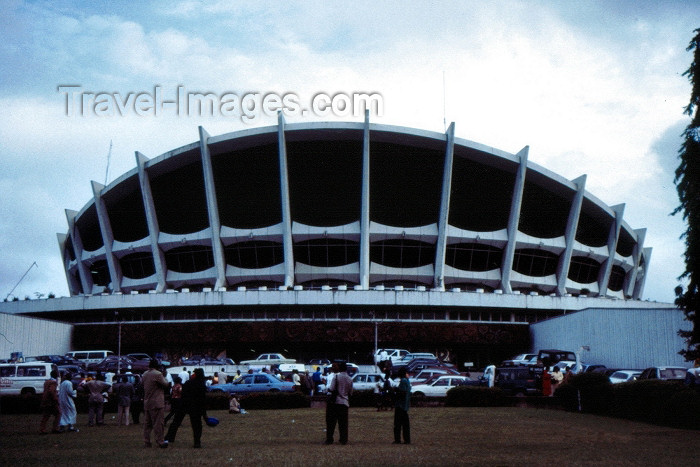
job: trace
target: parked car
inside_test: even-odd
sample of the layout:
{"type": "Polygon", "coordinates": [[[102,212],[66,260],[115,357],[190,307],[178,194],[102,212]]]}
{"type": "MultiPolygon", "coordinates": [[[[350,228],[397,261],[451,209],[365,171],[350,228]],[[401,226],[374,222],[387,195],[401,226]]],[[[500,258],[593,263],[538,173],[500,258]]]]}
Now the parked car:
{"type": "Polygon", "coordinates": [[[74,389],[78,389],[79,383],[83,381],[83,375],[87,377],[88,373],[93,374],[95,372],[88,372],[82,367],[75,365],[63,365],[58,367],[58,371],[60,376],[62,380],[66,377],[67,373],[71,373],[71,380],[74,389]]]}
{"type": "MultiPolygon", "coordinates": [[[[348,375],[352,377],[357,373],[359,372],[359,368],[357,364],[346,362],[347,367],[347,371],[348,375]]],[[[330,373],[332,368],[332,363],[331,365],[327,365],[323,370],[323,374],[325,375],[330,373]]]]}
{"type": "Polygon", "coordinates": [[[144,353],[132,353],[125,355],[135,360],[144,360],[149,361],[153,358],[148,354],[144,353]]]}
{"type": "Polygon", "coordinates": [[[413,396],[418,398],[425,397],[446,397],[447,391],[457,386],[464,385],[468,378],[464,376],[452,375],[441,375],[429,380],[424,383],[413,386],[412,391],[413,396]]]}
{"type": "Polygon", "coordinates": [[[294,392],[294,384],[287,381],[282,381],[275,377],[267,373],[259,373],[247,374],[243,376],[235,382],[231,383],[211,385],[208,390],[211,392],[220,392],[240,394],[246,394],[258,392],[294,392]]]}
{"type": "Polygon", "coordinates": [[[377,349],[374,355],[374,360],[375,364],[379,364],[383,361],[390,360],[392,363],[392,365],[396,365],[409,351],[404,349],[377,349]]]}
{"type": "Polygon", "coordinates": [[[374,390],[378,382],[383,384],[384,380],[384,376],[379,373],[357,373],[352,377],[353,385],[353,390],[374,390]]]}
{"type": "Polygon", "coordinates": [[[259,355],[256,359],[250,360],[245,360],[240,362],[241,365],[263,365],[267,366],[274,365],[278,365],[282,363],[296,363],[296,360],[287,358],[281,354],[277,353],[266,353],[259,355]]]}
{"type": "Polygon", "coordinates": [[[442,362],[438,359],[422,358],[417,358],[404,365],[400,365],[392,366],[391,373],[393,378],[397,375],[400,368],[405,368],[409,374],[417,373],[424,369],[433,368],[449,370],[450,373],[459,375],[459,372],[455,369],[453,365],[442,362]]]}
{"type": "Polygon", "coordinates": [[[614,373],[621,369],[617,368],[608,368],[604,367],[602,368],[596,368],[590,371],[592,373],[599,373],[609,377],[610,376],[614,373]]]}
{"type": "Polygon", "coordinates": [[[616,384],[624,382],[633,381],[637,379],[641,374],[641,370],[618,370],[609,376],[610,383],[616,384]]]}
{"type": "Polygon", "coordinates": [[[559,366],[562,369],[569,365],[573,369],[577,365],[578,361],[576,354],[572,351],[559,350],[553,349],[549,349],[545,350],[539,350],[537,358],[547,367],[559,366]]]}
{"type": "Polygon", "coordinates": [[[65,373],[69,372],[74,375],[80,375],[78,374],[83,373],[86,371],[84,367],[77,365],[58,365],[57,368],[60,375],[62,375],[65,373]]]}
{"type": "Polygon", "coordinates": [[[499,388],[507,395],[511,395],[519,397],[529,395],[535,395],[540,393],[540,389],[535,372],[535,368],[528,366],[518,366],[514,367],[501,367],[496,369],[496,373],[494,385],[499,388]]]}
{"type": "Polygon", "coordinates": [[[637,379],[641,380],[646,379],[673,380],[680,381],[684,381],[686,377],[687,369],[682,367],[651,367],[644,370],[637,379]]]}
{"type": "Polygon", "coordinates": [[[117,373],[118,371],[145,372],[149,367],[149,361],[138,360],[134,360],[126,356],[119,357],[115,355],[110,355],[98,363],[88,365],[87,369],[91,371],[110,372],[117,373]]]}
{"type": "Polygon", "coordinates": [[[421,384],[437,375],[446,375],[451,374],[451,369],[443,368],[445,369],[437,368],[427,368],[422,370],[421,370],[414,376],[408,378],[412,385],[421,384]]]}
{"type": "Polygon", "coordinates": [[[434,359],[438,359],[434,354],[425,352],[426,353],[409,353],[400,358],[397,365],[406,364],[415,359],[420,358],[434,359]]]}
{"type": "Polygon", "coordinates": [[[183,365],[198,365],[201,360],[205,356],[201,355],[193,355],[189,357],[181,357],[180,360],[180,364],[183,365]]]}
{"type": "Polygon", "coordinates": [[[223,366],[231,364],[236,364],[234,363],[229,363],[233,361],[230,359],[222,359],[210,357],[205,357],[199,361],[198,365],[206,365],[223,366]]]}
{"type": "Polygon", "coordinates": [[[76,359],[65,356],[59,355],[41,355],[39,356],[29,357],[25,357],[25,362],[34,361],[41,361],[54,364],[58,366],[65,365],[76,365],[80,366],[84,368],[85,364],[81,361],[76,359]]]}
{"type": "Polygon", "coordinates": [[[316,359],[312,359],[307,362],[307,365],[314,366],[314,367],[319,366],[323,367],[331,364],[331,361],[328,359],[322,358],[318,358],[316,359]]]}
{"type": "Polygon", "coordinates": [[[506,360],[501,363],[501,366],[512,366],[536,364],[537,358],[537,354],[531,354],[523,353],[525,354],[520,354],[516,356],[509,360],[506,360]]]}
{"type": "Polygon", "coordinates": [[[126,378],[135,388],[141,381],[142,377],[140,374],[130,373],[121,373],[123,374],[115,375],[113,379],[113,384],[115,384],[118,380],[118,378],[126,378]]]}
{"type": "Polygon", "coordinates": [[[66,357],[82,361],[86,365],[94,364],[100,362],[104,359],[109,356],[115,355],[112,351],[106,350],[89,350],[87,351],[71,351],[66,354],[66,357]]]}
{"type": "Polygon", "coordinates": [[[581,373],[594,372],[601,372],[608,368],[604,365],[596,364],[583,364],[582,367],[581,373]]]}
{"type": "Polygon", "coordinates": [[[0,364],[0,395],[22,395],[43,394],[43,389],[44,381],[50,377],[50,373],[56,367],[52,363],[37,361],[32,362],[10,363],[0,364]]]}

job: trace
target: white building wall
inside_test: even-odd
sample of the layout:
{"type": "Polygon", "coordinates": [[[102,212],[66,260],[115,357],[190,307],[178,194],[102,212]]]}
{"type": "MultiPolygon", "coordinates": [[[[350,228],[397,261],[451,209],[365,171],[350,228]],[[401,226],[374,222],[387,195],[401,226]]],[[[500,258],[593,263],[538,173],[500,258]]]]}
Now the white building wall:
{"type": "Polygon", "coordinates": [[[30,356],[54,354],[63,355],[70,351],[73,325],[47,320],[0,313],[0,358],[5,359],[10,358],[11,352],[22,352],[23,356],[30,356]]]}
{"type": "Polygon", "coordinates": [[[600,309],[591,308],[530,325],[531,339],[534,353],[540,349],[558,349],[576,351],[582,346],[590,346],[590,351],[581,351],[581,358],[584,363],[605,365],[609,368],[637,368],[641,369],[652,366],[690,366],[678,352],[685,348],[685,341],[677,334],[679,330],[691,330],[692,324],[686,320],[682,311],[678,309],[600,309]]]}

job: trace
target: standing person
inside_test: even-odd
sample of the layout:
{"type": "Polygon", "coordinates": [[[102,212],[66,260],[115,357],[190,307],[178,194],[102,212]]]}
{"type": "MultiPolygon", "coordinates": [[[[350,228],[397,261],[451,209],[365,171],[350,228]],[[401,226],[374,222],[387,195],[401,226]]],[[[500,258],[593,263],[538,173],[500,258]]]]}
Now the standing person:
{"type": "Polygon", "coordinates": [[[183,384],[187,381],[189,380],[190,376],[189,372],[188,372],[186,367],[183,367],[182,371],[180,371],[178,375],[181,379],[181,384],[183,384]]]}
{"type": "Polygon", "coordinates": [[[332,405],[334,406],[331,415],[330,424],[327,423],[326,444],[332,444],[334,436],[336,421],[338,425],[339,439],[339,443],[345,445],[348,441],[348,422],[349,398],[352,393],[352,389],[353,385],[351,377],[347,374],[347,365],[345,361],[338,364],[338,373],[333,379],[329,387],[333,401],[332,405]]]}
{"type": "Polygon", "coordinates": [[[378,379],[373,388],[373,390],[377,411],[383,410],[383,397],[382,393],[384,382],[380,379],[378,379]]]}
{"type": "Polygon", "coordinates": [[[64,376],[64,378],[59,387],[59,406],[61,415],[60,424],[60,430],[63,431],[66,429],[72,432],[78,432],[79,430],[75,428],[77,413],[74,400],[77,396],[77,392],[74,388],[71,380],[72,374],[68,371],[64,376]]]}
{"type": "Polygon", "coordinates": [[[304,373],[301,375],[302,381],[302,385],[304,394],[311,396],[313,396],[314,385],[310,374],[308,369],[306,369],[304,373]]]}
{"type": "Polygon", "coordinates": [[[167,448],[168,444],[164,439],[164,423],[165,391],[169,388],[169,384],[166,380],[162,372],[158,369],[160,365],[157,360],[152,359],[149,364],[149,369],[143,374],[144,402],[145,421],[143,434],[145,447],[151,447],[151,431],[153,431],[156,443],[162,448],[167,448]]]}
{"type": "Polygon", "coordinates": [[[297,392],[301,392],[302,389],[301,380],[299,373],[297,369],[294,369],[292,373],[292,382],[294,385],[294,391],[297,392]]]}
{"type": "Polygon", "coordinates": [[[219,384],[226,384],[227,382],[228,376],[225,371],[225,369],[226,368],[222,367],[220,372],[219,373],[219,384]]]}
{"type": "Polygon", "coordinates": [[[104,376],[99,372],[94,379],[86,383],[85,387],[87,388],[89,394],[88,397],[88,409],[89,415],[88,422],[88,426],[95,426],[96,423],[99,427],[104,424],[103,416],[104,400],[102,393],[108,390],[111,386],[104,382],[104,376]]]}
{"type": "Polygon", "coordinates": [[[542,373],[542,392],[543,396],[551,396],[552,394],[551,374],[549,372],[547,367],[544,367],[542,373]]]}
{"type": "Polygon", "coordinates": [[[394,439],[393,444],[401,444],[401,433],[403,430],[403,440],[404,444],[410,444],[410,425],[408,411],[410,406],[411,386],[406,369],[403,367],[398,370],[398,376],[400,380],[399,384],[395,391],[394,431],[394,439]]]}
{"type": "Polygon", "coordinates": [[[142,380],[139,380],[134,387],[134,394],[132,395],[130,411],[131,411],[133,424],[139,425],[140,421],[140,415],[143,411],[144,389],[142,380]]]}
{"type": "Polygon", "coordinates": [[[60,433],[58,429],[59,425],[60,412],[59,407],[58,384],[58,373],[56,370],[52,370],[50,374],[50,379],[47,379],[44,383],[43,393],[41,403],[41,409],[43,415],[40,426],[40,434],[47,434],[46,429],[46,425],[50,417],[54,415],[52,433],[60,433]]]}
{"type": "Polygon", "coordinates": [[[173,376],[174,381],[174,385],[171,392],[171,409],[168,415],[165,418],[163,422],[167,424],[168,420],[172,417],[181,409],[182,401],[182,382],[179,376],[173,376]]]}
{"type": "Polygon", "coordinates": [[[325,444],[333,444],[333,434],[335,429],[335,425],[337,421],[335,414],[335,402],[336,394],[333,393],[330,388],[333,381],[338,371],[338,363],[332,363],[330,370],[327,367],[324,372],[323,382],[325,383],[326,405],[326,412],[325,416],[326,422],[326,437],[325,444]]]}
{"type": "Polygon", "coordinates": [[[486,381],[489,388],[494,386],[495,380],[496,365],[488,365],[485,369],[483,376],[486,381]]]}
{"type": "Polygon", "coordinates": [[[315,394],[319,392],[318,386],[322,384],[322,380],[321,367],[317,366],[312,376],[313,386],[313,394],[315,394]]]}
{"type": "Polygon", "coordinates": [[[117,424],[121,426],[122,425],[129,426],[129,416],[130,408],[135,392],[135,388],[126,375],[117,376],[117,382],[112,389],[117,399],[118,410],[117,415],[117,424]]]}
{"type": "Polygon", "coordinates": [[[194,443],[193,448],[201,448],[202,420],[207,418],[206,409],[206,394],[207,390],[206,386],[204,373],[202,368],[196,368],[191,379],[184,383],[182,390],[182,405],[180,410],[176,413],[173,421],[169,428],[166,438],[167,442],[174,442],[176,437],[177,431],[185,415],[189,414],[193,435],[194,443]]]}
{"type": "Polygon", "coordinates": [[[382,394],[382,405],[385,410],[389,410],[393,408],[392,398],[393,394],[393,382],[391,378],[391,371],[388,367],[384,375],[384,380],[382,394]]]}
{"type": "Polygon", "coordinates": [[[563,381],[564,377],[558,366],[555,366],[552,373],[551,377],[552,383],[552,395],[557,389],[563,381]]]}

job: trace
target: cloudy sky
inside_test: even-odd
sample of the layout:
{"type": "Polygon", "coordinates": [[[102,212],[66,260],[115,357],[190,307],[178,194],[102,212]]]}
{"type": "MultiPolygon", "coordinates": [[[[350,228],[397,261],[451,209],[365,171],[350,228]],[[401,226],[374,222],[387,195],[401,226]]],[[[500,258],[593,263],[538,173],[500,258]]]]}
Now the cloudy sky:
{"type": "MultiPolygon", "coordinates": [[[[282,2],[180,1],[127,2],[7,1],[0,2],[0,298],[5,298],[32,263],[36,263],[12,294],[22,298],[40,293],[68,294],[55,233],[68,231],[64,209],[80,210],[92,197],[90,181],[110,181],[134,167],[134,150],[152,157],[198,139],[198,124],[213,135],[276,123],[262,112],[249,122],[235,116],[166,113],[138,115],[133,106],[122,112],[104,106],[67,116],[66,97],[57,87],[70,85],[82,93],[116,93],[125,98],[159,88],[165,100],[176,97],[178,85],[189,92],[296,95],[303,104],[319,93],[377,92],[384,98],[384,115],[371,117],[373,122],[444,131],[444,121],[455,122],[457,136],[514,153],[529,144],[530,160],[570,179],[588,173],[587,190],[610,205],[626,203],[625,220],[634,228],[648,228],[645,245],[654,248],[644,299],[670,302],[683,269],[682,219],[668,215],[678,204],[673,179],[681,133],[688,120],[682,113],[691,89],[683,74],[692,60],[686,48],[700,22],[699,1],[614,1],[312,2],[287,5],[282,2]],[[108,176],[106,163],[111,140],[113,144],[108,176]]],[[[287,117],[288,123],[320,118],[308,115],[287,117]]],[[[352,115],[340,119],[361,121],[352,115]]]]}

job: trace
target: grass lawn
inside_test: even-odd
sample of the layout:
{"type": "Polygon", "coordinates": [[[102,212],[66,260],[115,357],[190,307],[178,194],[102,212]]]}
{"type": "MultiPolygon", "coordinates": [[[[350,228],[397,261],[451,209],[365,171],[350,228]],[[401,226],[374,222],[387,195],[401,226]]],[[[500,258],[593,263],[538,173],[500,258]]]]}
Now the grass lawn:
{"type": "Polygon", "coordinates": [[[348,445],[322,446],[325,435],[324,410],[316,408],[272,411],[251,411],[244,415],[231,415],[223,411],[210,411],[209,415],[218,417],[222,423],[216,428],[204,427],[201,450],[193,449],[191,428],[187,417],[179,430],[177,441],[167,449],[143,448],[142,425],[115,426],[110,413],[105,416],[106,426],[90,428],[86,426],[87,414],[78,414],[80,432],[55,435],[38,435],[40,415],[0,415],[0,464],[5,465],[189,465],[369,465],[516,465],[534,464],[553,466],[586,465],[698,465],[697,447],[700,443],[700,431],[681,430],[609,418],[550,410],[522,408],[459,408],[425,407],[410,409],[413,445],[392,445],[393,412],[378,412],[370,408],[350,408],[350,441],[348,445]]]}

